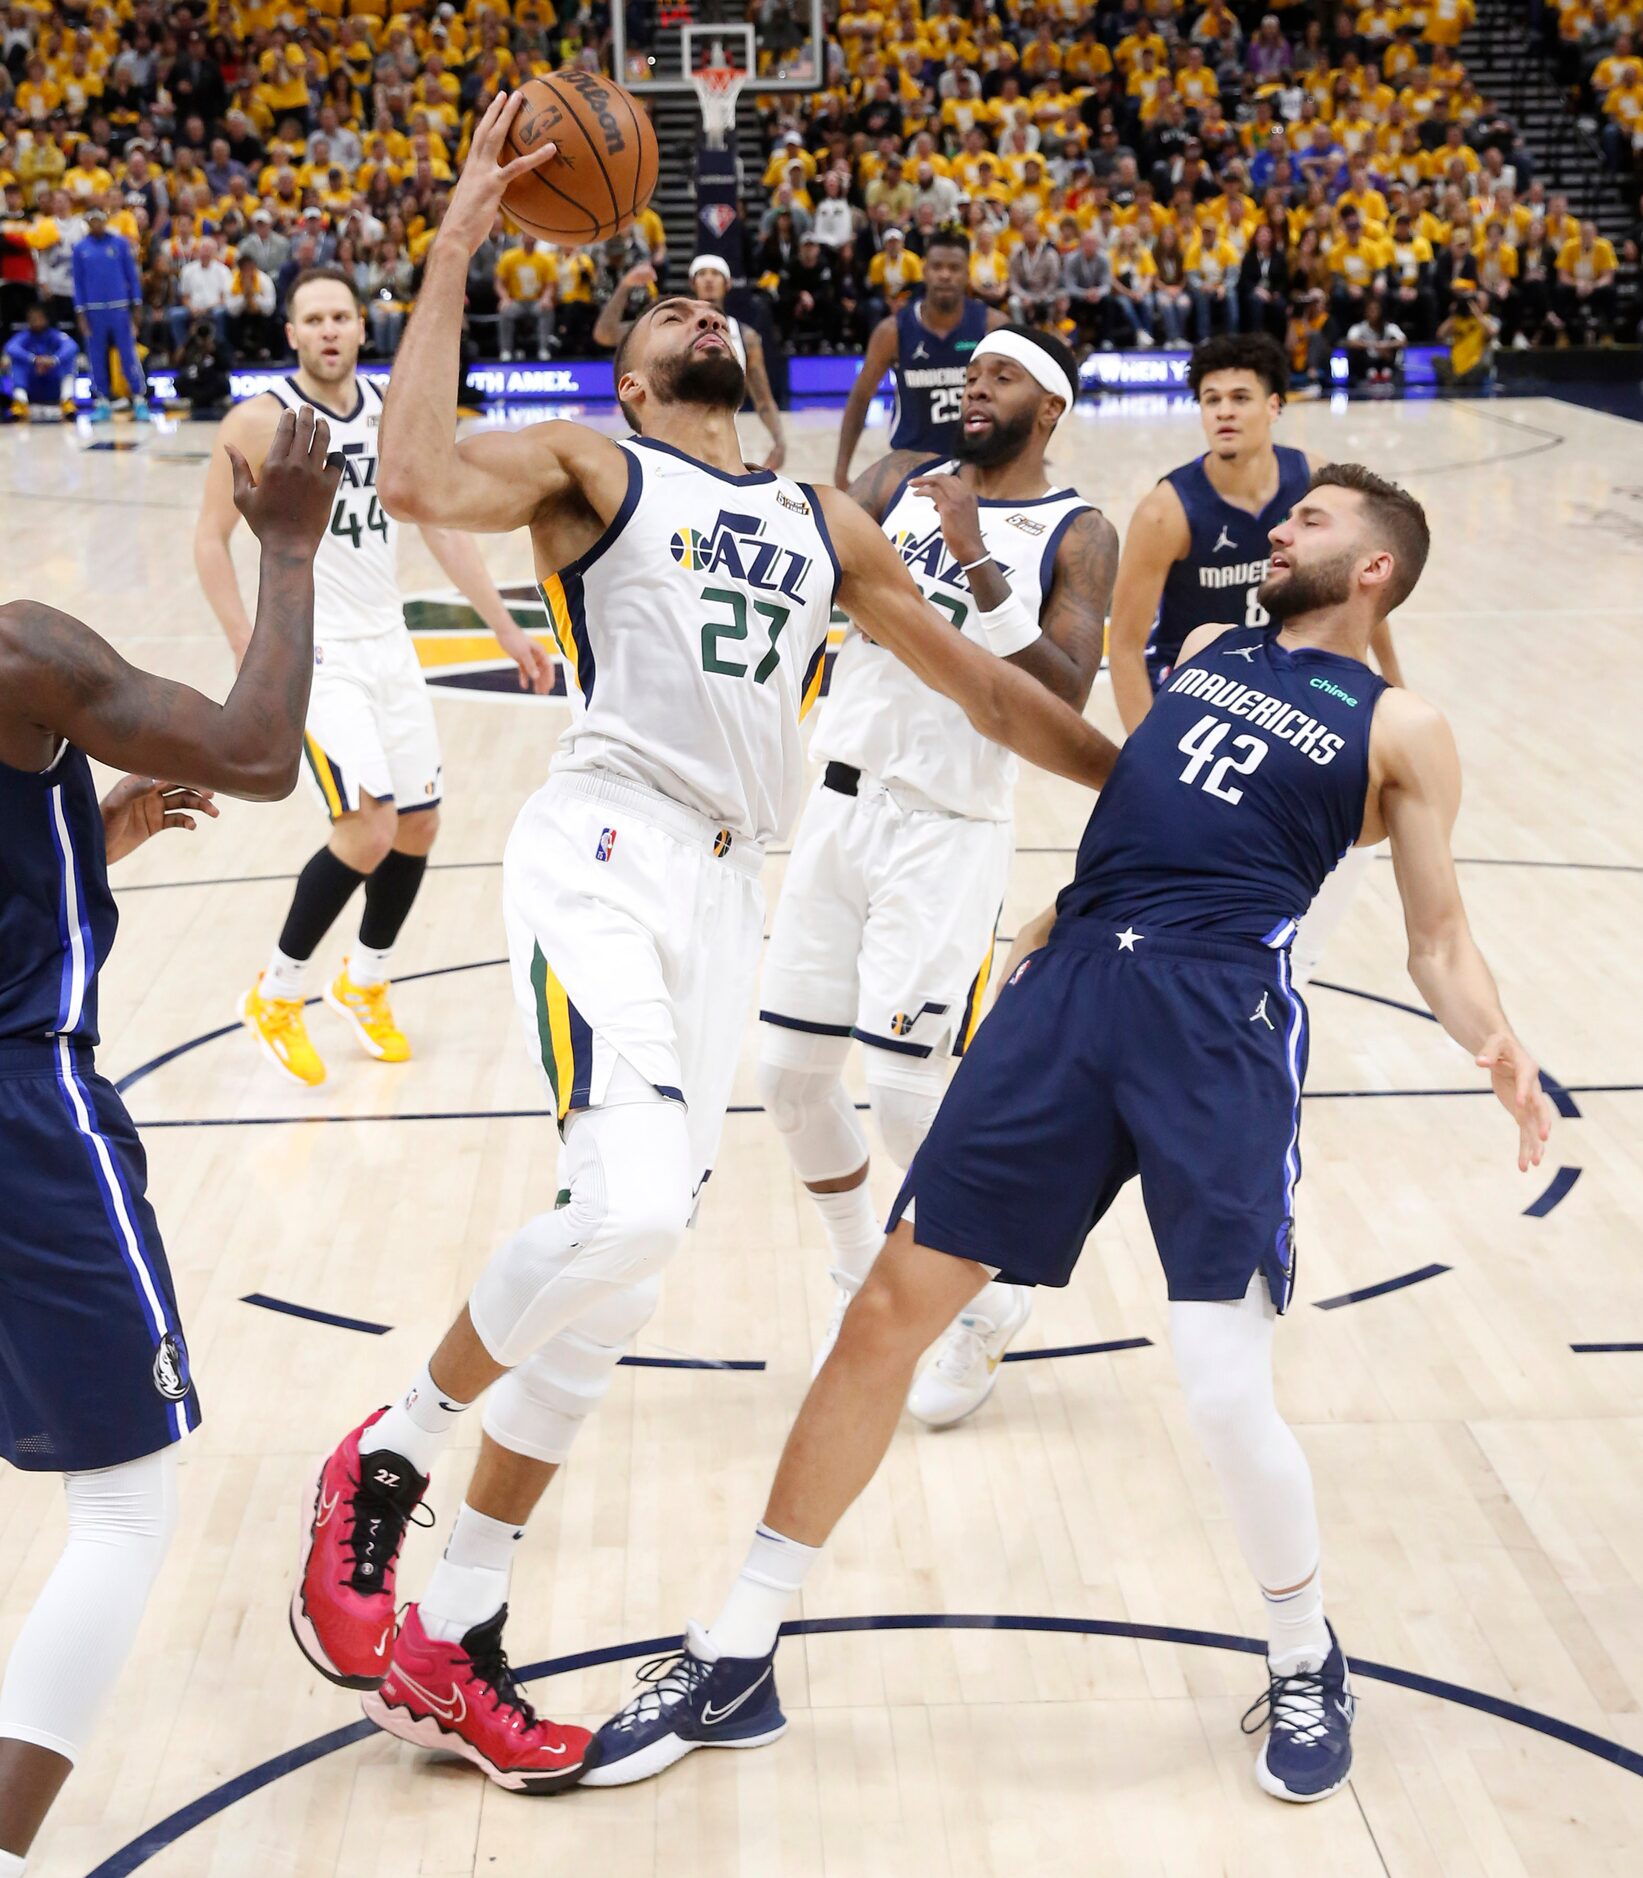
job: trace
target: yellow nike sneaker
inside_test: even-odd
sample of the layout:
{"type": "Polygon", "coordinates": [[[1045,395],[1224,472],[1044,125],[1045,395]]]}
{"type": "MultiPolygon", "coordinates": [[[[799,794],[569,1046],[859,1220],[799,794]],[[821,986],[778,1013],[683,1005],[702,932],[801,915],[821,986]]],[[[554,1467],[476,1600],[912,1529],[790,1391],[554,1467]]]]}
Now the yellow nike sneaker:
{"type": "Polygon", "coordinates": [[[386,982],[368,986],[358,984],[350,978],[346,958],[342,970],[324,993],[324,1003],[348,1023],[361,1047],[372,1057],[385,1062],[405,1062],[413,1055],[409,1042],[397,1025],[388,998],[389,986],[386,982]]]}
{"type": "Polygon", "coordinates": [[[293,1081],[305,1087],[319,1086],[326,1078],[325,1066],[308,1038],[302,1001],[263,997],[262,992],[263,975],[259,974],[257,984],[241,997],[238,1016],[256,1040],[264,1056],[293,1081]]]}

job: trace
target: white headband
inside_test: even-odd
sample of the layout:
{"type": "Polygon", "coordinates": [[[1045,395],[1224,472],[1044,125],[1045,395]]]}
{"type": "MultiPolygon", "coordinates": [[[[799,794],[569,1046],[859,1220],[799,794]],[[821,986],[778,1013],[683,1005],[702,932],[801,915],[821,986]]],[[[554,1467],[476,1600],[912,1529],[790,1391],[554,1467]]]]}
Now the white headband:
{"type": "Polygon", "coordinates": [[[1018,365],[1049,394],[1062,398],[1067,411],[1076,403],[1076,387],[1073,381],[1044,348],[1022,334],[1002,328],[986,336],[976,347],[971,356],[974,360],[990,354],[1007,358],[1018,365]]]}

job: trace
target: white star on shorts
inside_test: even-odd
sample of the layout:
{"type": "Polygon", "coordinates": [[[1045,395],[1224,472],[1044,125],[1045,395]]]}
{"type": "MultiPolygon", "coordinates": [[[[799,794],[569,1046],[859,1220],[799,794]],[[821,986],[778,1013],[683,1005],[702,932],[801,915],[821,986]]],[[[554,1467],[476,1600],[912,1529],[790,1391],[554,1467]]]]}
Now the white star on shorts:
{"type": "Polygon", "coordinates": [[[1133,952],[1136,942],[1144,936],[1136,932],[1131,927],[1114,935],[1119,941],[1120,950],[1133,952]]]}

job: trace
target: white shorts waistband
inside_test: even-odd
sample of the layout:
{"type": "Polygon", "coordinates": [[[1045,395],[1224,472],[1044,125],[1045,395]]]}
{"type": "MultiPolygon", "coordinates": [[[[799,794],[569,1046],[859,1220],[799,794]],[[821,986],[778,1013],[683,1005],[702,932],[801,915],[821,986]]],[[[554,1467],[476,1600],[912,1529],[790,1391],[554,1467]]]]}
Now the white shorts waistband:
{"type": "Polygon", "coordinates": [[[751,879],[759,879],[765,858],[762,848],[669,797],[626,779],[595,771],[560,771],[550,777],[548,788],[623,808],[672,835],[686,846],[697,847],[751,879]]]}

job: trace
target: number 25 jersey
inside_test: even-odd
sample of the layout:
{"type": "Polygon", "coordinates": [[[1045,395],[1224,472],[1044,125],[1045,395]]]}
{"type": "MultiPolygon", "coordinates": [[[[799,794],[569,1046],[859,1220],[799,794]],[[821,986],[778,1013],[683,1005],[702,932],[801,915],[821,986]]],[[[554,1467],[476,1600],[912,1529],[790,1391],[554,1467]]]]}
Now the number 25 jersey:
{"type": "Polygon", "coordinates": [[[1320,886],[1361,832],[1366,804],[1372,717],[1386,681],[1357,660],[1310,647],[1284,648],[1277,627],[1230,629],[1170,674],[1141,725],[1125,744],[1083,835],[1074,879],[1057,901],[1059,918],[1100,921],[1116,930],[1196,932],[1285,947],[1320,886]]]}
{"type": "MultiPolygon", "coordinates": [[[[333,502],[332,517],[315,556],[315,640],[322,644],[373,637],[405,627],[397,573],[398,524],[385,514],[377,497],[378,443],[383,393],[377,382],[359,377],[355,408],[347,418],[312,404],[329,425],[331,453],[342,457],[342,479],[333,502]]],[[[290,376],[269,384],[268,393],[287,409],[299,412],[310,403],[290,376]]]]}
{"type": "Polygon", "coordinates": [[[724,473],[653,439],[629,438],[620,445],[628,459],[628,487],[620,511],[590,550],[543,581],[542,593],[570,676],[571,721],[553,765],[554,772],[596,770],[637,782],[698,812],[736,837],[761,846],[792,827],[804,784],[799,722],[819,692],[838,564],[815,490],[769,471],[724,473]]]}

